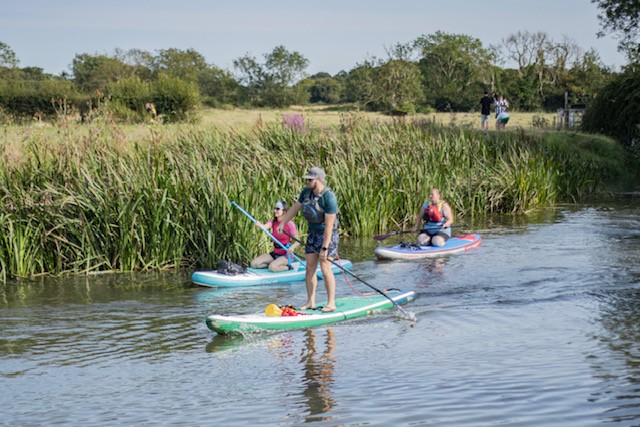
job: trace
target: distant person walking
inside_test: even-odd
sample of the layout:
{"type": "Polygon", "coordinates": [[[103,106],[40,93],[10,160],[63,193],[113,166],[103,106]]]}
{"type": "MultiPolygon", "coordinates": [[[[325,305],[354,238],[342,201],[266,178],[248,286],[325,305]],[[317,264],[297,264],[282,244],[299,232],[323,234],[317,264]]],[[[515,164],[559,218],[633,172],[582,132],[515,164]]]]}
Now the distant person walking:
{"type": "Polygon", "coordinates": [[[489,95],[488,91],[486,89],[483,96],[480,101],[481,109],[481,129],[488,130],[489,124],[489,120],[491,112],[491,107],[493,103],[493,99],[489,95]]]}
{"type": "Polygon", "coordinates": [[[504,129],[510,117],[507,111],[509,104],[507,100],[501,95],[497,93],[494,105],[495,105],[495,114],[496,120],[495,124],[496,130],[504,129]]]}

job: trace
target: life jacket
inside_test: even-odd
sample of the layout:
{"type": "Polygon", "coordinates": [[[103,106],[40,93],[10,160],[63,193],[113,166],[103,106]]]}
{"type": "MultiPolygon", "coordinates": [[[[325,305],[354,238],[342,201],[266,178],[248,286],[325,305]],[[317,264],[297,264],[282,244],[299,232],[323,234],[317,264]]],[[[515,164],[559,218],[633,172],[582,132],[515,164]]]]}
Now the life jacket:
{"type": "MultiPolygon", "coordinates": [[[[323,190],[316,196],[311,189],[307,191],[302,201],[302,212],[305,218],[309,223],[320,224],[324,223],[325,219],[325,210],[320,206],[319,201],[327,191],[332,191],[329,187],[325,186],[323,190]]],[[[338,229],[338,220],[336,216],[334,223],[334,229],[338,229]]]]}
{"type": "Polygon", "coordinates": [[[444,216],[442,212],[442,208],[445,202],[441,200],[435,205],[429,204],[425,210],[423,216],[423,220],[435,223],[440,223],[444,221],[444,216]]]}
{"type": "MultiPolygon", "coordinates": [[[[276,230],[280,223],[281,222],[272,222],[272,235],[283,245],[288,249],[291,245],[291,239],[288,235],[284,233],[285,229],[282,234],[277,234],[275,230],[276,230]]],[[[274,253],[278,255],[283,255],[287,253],[278,243],[274,242],[274,253]]]]}

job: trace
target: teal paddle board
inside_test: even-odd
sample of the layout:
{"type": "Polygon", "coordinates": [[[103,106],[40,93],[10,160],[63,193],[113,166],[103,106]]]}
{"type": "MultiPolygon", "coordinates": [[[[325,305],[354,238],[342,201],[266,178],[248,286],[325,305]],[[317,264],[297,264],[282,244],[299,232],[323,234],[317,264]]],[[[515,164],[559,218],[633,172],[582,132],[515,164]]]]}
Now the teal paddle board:
{"type": "MultiPolygon", "coordinates": [[[[396,306],[385,296],[376,293],[371,295],[342,298],[336,298],[336,311],[323,313],[320,309],[310,310],[297,310],[301,315],[291,316],[269,316],[264,312],[245,315],[211,315],[206,318],[206,324],[211,330],[224,335],[242,334],[268,330],[286,330],[316,327],[322,325],[370,315],[376,312],[392,308],[396,306]]],[[[402,291],[393,289],[386,291],[386,295],[398,304],[403,304],[413,301],[415,297],[415,291],[402,291]]]]}
{"type": "MultiPolygon", "coordinates": [[[[292,263],[296,266],[292,269],[281,272],[271,272],[266,268],[262,269],[248,268],[245,273],[234,275],[227,275],[214,270],[208,271],[197,271],[192,274],[192,282],[200,286],[213,287],[226,287],[253,286],[296,282],[305,280],[306,269],[298,263],[292,263]]],[[[336,261],[339,265],[348,270],[352,268],[351,260],[341,259],[336,261]]],[[[331,267],[335,275],[342,271],[338,266],[334,265],[331,267]]],[[[318,278],[322,279],[322,273],[319,266],[316,273],[318,278]]]]}

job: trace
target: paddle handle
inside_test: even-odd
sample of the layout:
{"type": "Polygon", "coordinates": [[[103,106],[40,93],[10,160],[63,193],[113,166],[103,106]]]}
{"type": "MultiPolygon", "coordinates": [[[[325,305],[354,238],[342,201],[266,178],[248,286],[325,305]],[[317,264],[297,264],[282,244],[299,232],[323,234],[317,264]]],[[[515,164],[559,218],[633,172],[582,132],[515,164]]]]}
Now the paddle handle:
{"type": "MultiPolygon", "coordinates": [[[[235,207],[239,210],[251,220],[254,224],[258,224],[259,228],[263,230],[270,238],[284,250],[287,251],[288,248],[284,245],[272,234],[264,227],[258,223],[258,221],[251,215],[239,205],[235,201],[231,201],[231,205],[235,207]]],[[[296,254],[292,254],[295,259],[301,263],[301,265],[306,267],[306,265],[296,254]]],[[[295,237],[294,240],[298,240],[295,237]]],[[[287,233],[287,235],[292,236],[287,233]]]]}

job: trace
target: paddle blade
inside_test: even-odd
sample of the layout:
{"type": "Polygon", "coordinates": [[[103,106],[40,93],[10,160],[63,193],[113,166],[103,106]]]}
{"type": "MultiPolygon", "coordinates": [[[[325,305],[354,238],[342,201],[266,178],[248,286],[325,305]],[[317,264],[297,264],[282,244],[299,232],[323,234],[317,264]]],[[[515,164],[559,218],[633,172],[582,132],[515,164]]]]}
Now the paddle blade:
{"type": "Polygon", "coordinates": [[[265,314],[268,316],[278,317],[282,315],[282,310],[278,305],[274,304],[269,304],[265,309],[265,314]]]}

